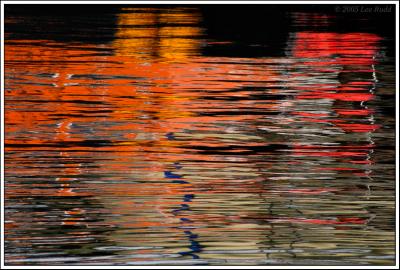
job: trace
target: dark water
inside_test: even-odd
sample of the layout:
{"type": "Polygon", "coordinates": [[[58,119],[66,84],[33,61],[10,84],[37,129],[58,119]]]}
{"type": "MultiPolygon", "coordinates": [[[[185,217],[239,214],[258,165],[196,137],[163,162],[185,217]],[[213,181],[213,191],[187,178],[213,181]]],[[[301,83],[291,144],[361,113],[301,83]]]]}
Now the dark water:
{"type": "Polygon", "coordinates": [[[93,9],[61,14],[28,9],[6,10],[5,85],[5,257],[7,265],[358,265],[393,265],[395,258],[395,74],[393,38],[389,25],[375,26],[380,14],[366,18],[349,14],[313,10],[267,9],[255,6],[245,8],[242,21],[236,17],[238,9],[226,7],[223,19],[216,8],[126,6],[97,11],[93,9]]]}

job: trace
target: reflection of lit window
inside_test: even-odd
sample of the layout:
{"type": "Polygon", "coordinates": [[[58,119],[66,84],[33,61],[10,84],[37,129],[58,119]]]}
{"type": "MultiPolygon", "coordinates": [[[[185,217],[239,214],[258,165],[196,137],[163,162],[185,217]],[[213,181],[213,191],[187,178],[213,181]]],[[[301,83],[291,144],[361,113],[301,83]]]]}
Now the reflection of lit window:
{"type": "Polygon", "coordinates": [[[146,9],[144,13],[139,10],[134,9],[130,9],[125,13],[118,14],[118,19],[117,23],[119,27],[116,33],[116,38],[113,44],[116,49],[117,55],[142,57],[151,55],[155,48],[155,38],[157,35],[157,28],[155,27],[157,16],[152,9],[146,9]]]}
{"type": "Polygon", "coordinates": [[[157,12],[153,9],[140,8],[142,9],[125,9],[118,16],[118,28],[114,45],[117,56],[131,56],[138,58],[150,59],[154,57],[160,57],[167,61],[184,60],[194,55],[198,55],[200,44],[201,29],[197,26],[199,22],[199,15],[191,9],[176,9],[172,10],[166,9],[162,9],[157,12]]]}

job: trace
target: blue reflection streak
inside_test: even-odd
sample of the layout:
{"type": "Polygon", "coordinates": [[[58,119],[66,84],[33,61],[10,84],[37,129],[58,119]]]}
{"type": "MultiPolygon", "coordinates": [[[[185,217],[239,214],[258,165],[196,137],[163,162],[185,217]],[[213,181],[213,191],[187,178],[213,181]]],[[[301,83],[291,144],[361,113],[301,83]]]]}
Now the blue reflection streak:
{"type": "MultiPolygon", "coordinates": [[[[191,231],[189,230],[185,230],[184,233],[187,237],[189,241],[190,245],[188,246],[189,250],[177,253],[183,256],[189,255],[194,259],[201,259],[196,253],[201,252],[203,247],[197,240],[199,236],[191,231]]],[[[191,210],[189,204],[181,203],[179,208],[172,211],[173,216],[178,216],[184,214],[182,212],[191,210]]],[[[164,177],[168,179],[181,179],[182,176],[173,172],[169,171],[164,171],[164,177]]],[[[195,194],[184,194],[183,198],[183,202],[191,202],[195,198],[195,194]]],[[[194,223],[190,218],[180,217],[180,221],[183,223],[194,223]]],[[[184,184],[188,184],[189,182],[182,180],[172,180],[171,183],[184,184]]],[[[180,162],[176,162],[172,165],[178,170],[183,167],[178,163],[180,162]]],[[[166,135],[168,139],[174,139],[169,136],[173,133],[169,133],[166,135]]]]}

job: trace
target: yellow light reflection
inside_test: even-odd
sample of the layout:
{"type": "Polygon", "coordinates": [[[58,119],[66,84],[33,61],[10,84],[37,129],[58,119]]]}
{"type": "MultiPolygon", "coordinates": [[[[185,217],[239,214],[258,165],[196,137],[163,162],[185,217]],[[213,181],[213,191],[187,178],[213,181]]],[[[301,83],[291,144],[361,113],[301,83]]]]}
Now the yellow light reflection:
{"type": "Polygon", "coordinates": [[[118,15],[116,38],[113,44],[117,56],[126,56],[133,57],[137,59],[150,60],[156,58],[160,58],[166,62],[185,61],[191,57],[199,55],[199,51],[201,44],[202,29],[199,27],[200,17],[193,9],[160,9],[156,11],[150,8],[128,8],[118,15]]]}

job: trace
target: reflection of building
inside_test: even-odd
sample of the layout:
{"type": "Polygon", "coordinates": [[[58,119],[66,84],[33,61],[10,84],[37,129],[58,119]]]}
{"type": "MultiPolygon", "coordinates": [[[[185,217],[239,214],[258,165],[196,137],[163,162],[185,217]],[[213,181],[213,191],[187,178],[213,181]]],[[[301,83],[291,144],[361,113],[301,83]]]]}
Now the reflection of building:
{"type": "Polygon", "coordinates": [[[26,165],[26,175],[37,176],[47,172],[52,180],[45,189],[30,190],[31,186],[19,184],[13,187],[17,194],[54,197],[61,201],[52,204],[56,209],[64,202],[94,198],[101,202],[101,209],[87,205],[72,206],[58,212],[57,221],[65,226],[83,226],[82,234],[96,235],[96,228],[111,226],[116,229],[105,237],[116,245],[116,249],[138,261],[152,258],[180,258],[216,260],[294,258],[299,251],[296,247],[317,249],[337,247],[325,238],[313,242],[313,232],[298,227],[309,226],[327,235],[346,233],[339,230],[346,226],[357,229],[367,223],[370,214],[365,208],[357,207],[348,215],[348,204],[331,200],[339,192],[365,192],[353,184],[343,184],[343,178],[362,183],[369,174],[370,152],[374,146],[367,135],[377,127],[370,119],[373,113],[364,103],[374,97],[371,66],[378,39],[375,35],[300,32],[294,35],[292,50],[288,58],[249,58],[205,57],[198,54],[203,30],[197,26],[200,19],[195,9],[180,9],[128,8],[119,13],[116,37],[112,43],[94,47],[78,44],[57,43],[46,40],[32,44],[31,40],[19,41],[19,46],[7,46],[7,60],[15,78],[8,77],[7,82],[12,91],[7,91],[6,124],[6,143],[8,151],[25,150],[28,144],[34,163],[40,159],[58,164],[55,171],[46,171],[44,167],[26,165]],[[89,212],[100,217],[91,223],[84,219],[89,212]],[[354,79],[355,71],[364,73],[360,78],[354,79]],[[40,105],[40,110],[32,110],[32,104],[40,105]],[[48,157],[42,151],[55,151],[48,157]],[[28,65],[12,65],[24,61],[28,65]]]}
{"type": "MultiPolygon", "coordinates": [[[[361,164],[369,161],[369,152],[373,148],[373,144],[368,133],[373,131],[380,127],[373,120],[373,110],[369,109],[366,103],[374,98],[374,86],[376,82],[376,76],[374,68],[374,59],[377,49],[378,36],[372,34],[360,33],[339,34],[335,33],[312,33],[305,32],[296,34],[293,49],[293,55],[300,58],[307,67],[308,73],[319,74],[319,77],[311,77],[313,83],[309,83],[297,96],[298,102],[307,103],[315,100],[324,102],[328,105],[325,110],[318,114],[301,111],[294,112],[297,118],[305,123],[309,122],[315,125],[320,124],[337,127],[330,130],[341,133],[346,132],[346,136],[350,138],[347,143],[353,141],[353,145],[347,145],[335,144],[324,146],[299,145],[298,156],[303,152],[307,155],[339,157],[345,157],[352,158],[349,162],[349,169],[355,167],[351,164],[361,164]]],[[[355,173],[360,171],[354,168],[355,173]]]]}

